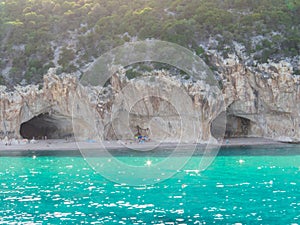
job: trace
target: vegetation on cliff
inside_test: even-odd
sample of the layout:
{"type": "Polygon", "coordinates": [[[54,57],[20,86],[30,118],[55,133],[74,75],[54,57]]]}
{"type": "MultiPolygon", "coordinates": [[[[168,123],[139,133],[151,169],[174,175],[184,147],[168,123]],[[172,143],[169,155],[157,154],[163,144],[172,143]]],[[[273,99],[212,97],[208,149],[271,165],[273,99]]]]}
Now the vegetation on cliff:
{"type": "Polygon", "coordinates": [[[300,52],[300,0],[174,0],[122,0],[1,0],[0,5],[0,76],[0,84],[14,85],[22,81],[26,83],[38,83],[49,67],[60,66],[62,72],[71,72],[83,70],[84,66],[108,50],[125,42],[135,40],[143,40],[149,38],[153,38],[177,43],[192,50],[197,54],[205,58],[205,46],[221,51],[226,55],[234,50],[233,43],[239,43],[246,47],[244,52],[260,62],[265,62],[270,58],[278,60],[288,57],[298,56],[300,52]],[[212,39],[214,44],[208,45],[212,39]]]}

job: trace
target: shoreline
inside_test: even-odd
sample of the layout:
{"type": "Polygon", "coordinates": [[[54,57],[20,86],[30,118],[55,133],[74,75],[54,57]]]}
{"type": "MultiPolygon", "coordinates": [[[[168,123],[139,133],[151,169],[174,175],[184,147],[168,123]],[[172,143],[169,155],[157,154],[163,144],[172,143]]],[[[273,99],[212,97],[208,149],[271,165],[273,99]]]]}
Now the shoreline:
{"type": "MultiPolygon", "coordinates": [[[[104,148],[110,150],[132,149],[135,150],[143,150],[147,151],[156,148],[174,148],[179,144],[175,142],[157,142],[151,141],[140,144],[130,140],[124,141],[104,141],[100,143],[95,142],[83,141],[77,142],[74,140],[69,141],[61,139],[39,140],[35,143],[8,145],[0,144],[0,152],[15,151],[75,151],[79,151],[79,147],[85,149],[90,149],[95,150],[100,148],[104,148]]],[[[275,146],[294,145],[298,145],[296,144],[282,143],[282,142],[271,140],[272,139],[260,138],[249,137],[247,138],[232,138],[224,140],[220,147],[236,147],[259,146],[267,146],[271,145],[275,146]]],[[[197,144],[189,143],[183,143],[180,147],[195,147],[197,144]]],[[[205,146],[206,144],[199,143],[197,146],[205,146]]]]}

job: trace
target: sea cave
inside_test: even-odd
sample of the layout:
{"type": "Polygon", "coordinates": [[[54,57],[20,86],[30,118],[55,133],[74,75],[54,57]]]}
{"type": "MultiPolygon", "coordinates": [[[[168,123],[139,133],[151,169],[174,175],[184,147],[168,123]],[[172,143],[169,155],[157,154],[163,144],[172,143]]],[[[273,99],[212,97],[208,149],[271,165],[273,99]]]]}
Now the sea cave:
{"type": "Polygon", "coordinates": [[[241,116],[232,114],[227,112],[222,112],[211,124],[211,131],[212,135],[216,138],[221,138],[223,137],[228,138],[249,137],[251,134],[251,127],[253,124],[253,122],[246,118],[241,116]],[[225,122],[226,120],[226,124],[224,124],[225,122]]]}
{"type": "Polygon", "coordinates": [[[51,114],[47,112],[46,113],[42,113],[21,124],[20,129],[20,135],[24,138],[31,139],[35,138],[36,139],[64,139],[68,138],[73,137],[73,130],[71,118],[68,117],[63,115],[57,114],[51,114]]]}

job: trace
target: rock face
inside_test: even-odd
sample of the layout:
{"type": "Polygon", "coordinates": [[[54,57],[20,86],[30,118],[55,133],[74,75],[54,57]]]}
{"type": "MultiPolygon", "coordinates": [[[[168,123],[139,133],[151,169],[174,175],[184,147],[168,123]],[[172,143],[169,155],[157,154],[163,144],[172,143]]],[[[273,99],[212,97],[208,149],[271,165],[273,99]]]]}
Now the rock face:
{"type": "Polygon", "coordinates": [[[291,64],[282,61],[279,63],[273,63],[263,64],[256,67],[247,67],[243,65],[235,55],[231,55],[227,60],[223,60],[217,57],[213,57],[214,62],[221,70],[220,74],[223,81],[224,88],[223,88],[227,109],[227,114],[233,116],[240,118],[247,119],[249,124],[248,131],[248,136],[255,136],[271,138],[276,140],[283,141],[298,142],[300,138],[300,76],[294,76],[291,64]]]}
{"type": "Polygon", "coordinates": [[[125,71],[121,69],[118,74],[114,74],[111,80],[111,85],[103,87],[82,86],[74,76],[69,75],[59,76],[55,75],[55,70],[51,70],[45,75],[43,88],[33,84],[25,87],[18,87],[12,92],[7,92],[3,86],[0,87],[0,138],[7,136],[11,137],[37,138],[46,136],[50,138],[63,138],[75,135],[83,139],[93,139],[97,136],[101,139],[131,139],[138,133],[149,136],[158,141],[179,141],[192,142],[196,140],[207,141],[212,136],[223,137],[222,127],[226,127],[224,118],[228,118],[225,135],[229,137],[250,136],[265,137],[283,141],[294,142],[300,141],[300,78],[292,75],[292,69],[290,65],[284,62],[259,65],[255,68],[245,66],[235,55],[231,55],[225,60],[215,54],[210,58],[219,71],[222,96],[217,93],[219,89],[200,80],[196,81],[180,79],[180,77],[172,76],[167,71],[155,71],[140,78],[128,80],[125,75],[125,71]],[[222,97],[226,101],[223,105],[222,97]]]}
{"type": "MultiPolygon", "coordinates": [[[[63,138],[72,136],[73,132],[72,119],[72,110],[74,106],[74,97],[79,101],[76,103],[76,107],[80,108],[81,105],[85,105],[88,100],[83,91],[78,87],[78,82],[76,78],[70,75],[62,77],[55,76],[51,70],[44,78],[44,84],[42,88],[37,85],[32,85],[24,87],[16,87],[14,92],[6,92],[3,86],[0,91],[0,104],[1,110],[0,119],[0,136],[6,136],[20,138],[21,134],[25,138],[41,138],[47,136],[47,138],[63,138]]],[[[74,110],[74,118],[77,118],[77,110],[74,110]]],[[[81,117],[79,113],[78,118],[82,118],[81,117]]]]}
{"type": "MultiPolygon", "coordinates": [[[[114,131],[118,139],[129,139],[139,133],[138,125],[146,134],[157,141],[166,141],[171,142],[180,140],[184,142],[193,142],[197,140],[208,140],[210,137],[210,124],[212,119],[216,117],[221,110],[222,104],[222,99],[216,93],[221,93],[216,86],[209,86],[203,81],[199,80],[193,83],[186,82],[184,83],[175,77],[171,77],[169,73],[164,71],[158,71],[133,80],[124,79],[125,75],[124,73],[117,74],[113,76],[113,84],[118,83],[117,90],[114,85],[112,89],[116,92],[112,104],[110,120],[103,120],[104,126],[114,131]],[[116,83],[114,80],[122,81],[116,83]]],[[[110,132],[105,132],[106,138],[111,138],[110,132]]]]}

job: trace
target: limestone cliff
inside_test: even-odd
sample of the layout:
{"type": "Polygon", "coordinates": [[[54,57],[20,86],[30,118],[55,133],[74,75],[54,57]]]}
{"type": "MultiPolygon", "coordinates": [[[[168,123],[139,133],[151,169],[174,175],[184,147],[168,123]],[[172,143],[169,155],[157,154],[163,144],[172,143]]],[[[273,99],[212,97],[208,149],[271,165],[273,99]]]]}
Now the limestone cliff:
{"type": "MultiPolygon", "coordinates": [[[[62,138],[72,136],[73,132],[72,121],[72,111],[74,104],[73,98],[75,98],[81,101],[76,103],[76,107],[79,108],[87,103],[88,99],[85,95],[85,92],[78,88],[78,82],[76,78],[70,75],[59,77],[53,74],[53,70],[49,70],[48,74],[44,76],[44,82],[43,87],[36,85],[30,85],[25,87],[17,86],[13,92],[6,92],[4,86],[1,86],[0,93],[0,105],[1,109],[0,120],[0,136],[5,136],[21,138],[21,136],[28,138],[41,138],[45,136],[49,138],[62,138]]],[[[74,110],[75,119],[78,111],[74,110]]]]}
{"type": "Polygon", "coordinates": [[[300,76],[293,75],[293,70],[291,65],[284,61],[277,63],[262,64],[255,67],[249,67],[244,65],[236,55],[229,55],[228,59],[224,60],[220,57],[213,55],[212,58],[213,62],[221,71],[220,75],[224,86],[223,90],[227,106],[227,114],[249,120],[249,130],[248,135],[266,137],[282,141],[293,142],[298,142],[300,138],[300,76]]]}
{"type": "Polygon", "coordinates": [[[300,78],[292,75],[292,67],[286,62],[264,64],[253,67],[245,66],[236,55],[231,55],[225,60],[217,54],[212,54],[211,61],[218,68],[222,93],[225,100],[224,108],[215,86],[211,86],[203,81],[186,81],[165,71],[157,71],[147,74],[141,79],[128,80],[125,75],[125,71],[120,69],[119,73],[113,75],[110,86],[101,87],[82,86],[78,80],[72,75],[57,76],[54,70],[50,70],[44,78],[44,86],[32,85],[24,87],[17,86],[13,92],[6,91],[4,86],[0,86],[0,136],[21,137],[34,137],[63,138],[72,136],[75,131],[76,136],[86,139],[94,138],[96,134],[102,139],[130,139],[138,132],[146,134],[155,140],[172,141],[180,140],[190,142],[198,139],[204,141],[213,135],[217,137],[223,133],[218,130],[227,117],[227,123],[225,135],[233,137],[240,136],[251,136],[266,137],[283,141],[296,142],[300,141],[300,78]]]}

